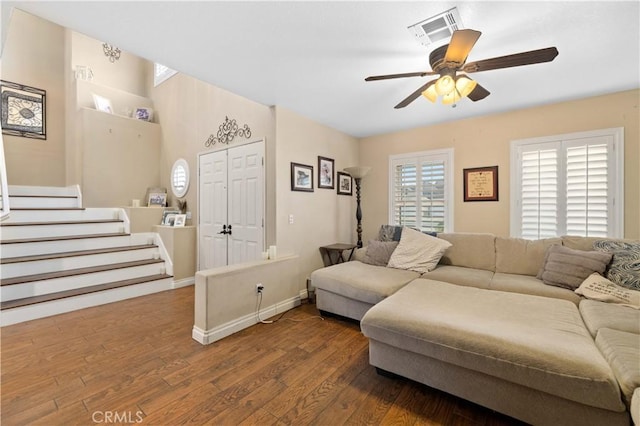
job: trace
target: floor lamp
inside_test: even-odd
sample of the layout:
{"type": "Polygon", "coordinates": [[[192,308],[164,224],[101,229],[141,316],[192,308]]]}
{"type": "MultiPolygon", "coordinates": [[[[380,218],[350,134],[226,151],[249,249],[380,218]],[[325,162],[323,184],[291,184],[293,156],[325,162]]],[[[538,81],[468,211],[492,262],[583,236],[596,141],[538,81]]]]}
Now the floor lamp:
{"type": "Polygon", "coordinates": [[[355,180],[356,190],[356,196],[357,208],[356,212],[357,226],[357,234],[358,238],[357,243],[357,247],[360,248],[363,246],[362,237],[362,229],[361,222],[362,218],[361,203],[361,181],[364,176],[370,171],[371,167],[354,166],[343,169],[355,180]]]}

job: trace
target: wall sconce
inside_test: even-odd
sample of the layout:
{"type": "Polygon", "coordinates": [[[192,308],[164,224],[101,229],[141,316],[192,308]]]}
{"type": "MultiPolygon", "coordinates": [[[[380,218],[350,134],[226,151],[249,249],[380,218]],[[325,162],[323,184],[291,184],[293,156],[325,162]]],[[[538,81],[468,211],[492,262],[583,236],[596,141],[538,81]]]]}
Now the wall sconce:
{"type": "Polygon", "coordinates": [[[106,57],[108,57],[109,61],[112,63],[116,62],[115,61],[120,59],[121,51],[120,49],[107,43],[103,43],[102,48],[103,46],[103,51],[106,57]]]}

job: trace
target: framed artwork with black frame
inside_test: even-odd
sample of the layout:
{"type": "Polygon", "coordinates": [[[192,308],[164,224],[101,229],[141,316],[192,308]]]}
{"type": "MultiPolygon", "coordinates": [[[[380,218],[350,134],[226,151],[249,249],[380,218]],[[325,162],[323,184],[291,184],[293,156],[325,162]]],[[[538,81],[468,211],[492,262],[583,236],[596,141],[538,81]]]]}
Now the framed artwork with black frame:
{"type": "Polygon", "coordinates": [[[291,190],[293,191],[314,192],[313,166],[291,162],[291,190]]]}
{"type": "Polygon", "coordinates": [[[29,138],[46,140],[46,91],[44,90],[3,80],[0,80],[0,117],[3,134],[29,138]]]}
{"type": "Polygon", "coordinates": [[[498,166],[491,166],[489,167],[483,167],[463,169],[464,197],[464,202],[471,201],[499,201],[498,182],[498,166]]]}
{"type": "Polygon", "coordinates": [[[318,188],[335,189],[334,178],[334,160],[326,157],[318,156],[318,188]]]}
{"type": "Polygon", "coordinates": [[[347,195],[352,196],[352,178],[349,174],[338,171],[337,174],[337,193],[340,195],[347,195]]]}

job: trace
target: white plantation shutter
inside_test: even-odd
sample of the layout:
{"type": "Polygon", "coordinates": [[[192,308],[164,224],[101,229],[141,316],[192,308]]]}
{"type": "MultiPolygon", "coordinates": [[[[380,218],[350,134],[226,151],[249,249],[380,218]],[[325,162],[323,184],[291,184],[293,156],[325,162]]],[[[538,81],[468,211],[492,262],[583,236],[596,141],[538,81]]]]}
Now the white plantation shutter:
{"type": "Polygon", "coordinates": [[[566,152],[566,184],[567,234],[574,235],[604,237],[608,236],[608,192],[608,148],[606,144],[582,145],[584,146],[569,147],[566,152]]]}
{"type": "Polygon", "coordinates": [[[389,220],[390,224],[412,227],[423,231],[442,232],[452,230],[452,210],[451,206],[452,194],[449,193],[452,187],[451,174],[453,155],[453,150],[440,150],[434,151],[401,155],[390,157],[390,214],[389,220]]]}
{"type": "Polygon", "coordinates": [[[551,237],[558,235],[558,171],[558,156],[559,148],[556,143],[549,146],[523,152],[521,163],[521,238],[536,239],[551,237]]]}
{"type": "Polygon", "coordinates": [[[604,129],[606,130],[512,142],[512,170],[511,211],[512,236],[530,239],[535,239],[566,235],[601,237],[623,237],[623,138],[622,129],[604,129]]]}

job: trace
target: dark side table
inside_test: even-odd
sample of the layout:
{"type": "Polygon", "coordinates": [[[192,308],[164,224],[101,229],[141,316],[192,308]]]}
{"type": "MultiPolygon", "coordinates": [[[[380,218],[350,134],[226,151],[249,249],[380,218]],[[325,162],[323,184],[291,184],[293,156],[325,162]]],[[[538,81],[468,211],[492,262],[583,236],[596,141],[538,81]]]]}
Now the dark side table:
{"type": "Polygon", "coordinates": [[[319,248],[322,258],[325,267],[333,265],[347,261],[350,261],[357,246],[354,244],[349,244],[337,243],[332,245],[323,246],[319,248]],[[349,254],[347,259],[344,258],[344,252],[349,250],[349,254]]]}

